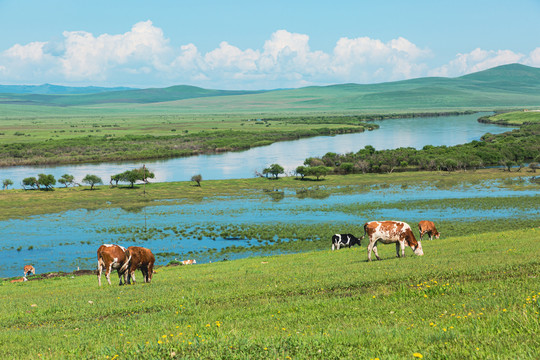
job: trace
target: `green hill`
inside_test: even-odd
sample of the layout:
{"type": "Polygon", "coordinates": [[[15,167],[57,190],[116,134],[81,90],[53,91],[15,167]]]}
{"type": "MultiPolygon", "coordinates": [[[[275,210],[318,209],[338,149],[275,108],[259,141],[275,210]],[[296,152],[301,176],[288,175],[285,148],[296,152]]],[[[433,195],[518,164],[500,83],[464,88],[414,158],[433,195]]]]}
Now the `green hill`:
{"type": "Polygon", "coordinates": [[[263,91],[236,91],[203,89],[198,87],[182,85],[163,88],[112,91],[73,95],[55,94],[0,94],[0,104],[27,104],[69,107],[105,104],[143,104],[157,106],[162,109],[181,108],[188,111],[215,111],[220,112],[235,111],[360,111],[416,111],[440,109],[484,109],[526,107],[534,108],[540,106],[540,69],[518,64],[510,64],[455,78],[431,77],[375,84],[346,84],[326,86],[315,86],[296,89],[263,91]]]}

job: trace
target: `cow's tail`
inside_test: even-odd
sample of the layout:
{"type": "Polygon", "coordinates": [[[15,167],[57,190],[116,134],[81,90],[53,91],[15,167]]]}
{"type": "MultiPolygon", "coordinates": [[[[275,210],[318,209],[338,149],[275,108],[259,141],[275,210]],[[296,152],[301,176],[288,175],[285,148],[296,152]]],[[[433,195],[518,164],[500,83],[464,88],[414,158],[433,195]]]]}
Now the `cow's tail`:
{"type": "Polygon", "coordinates": [[[120,269],[119,270],[120,273],[124,273],[128,268],[130,264],[131,258],[131,254],[129,250],[127,248],[125,251],[126,259],[124,263],[120,269]]]}
{"type": "Polygon", "coordinates": [[[360,246],[364,238],[367,233],[367,227],[368,223],[366,222],[363,227],[364,229],[364,233],[360,238],[360,246]]]}

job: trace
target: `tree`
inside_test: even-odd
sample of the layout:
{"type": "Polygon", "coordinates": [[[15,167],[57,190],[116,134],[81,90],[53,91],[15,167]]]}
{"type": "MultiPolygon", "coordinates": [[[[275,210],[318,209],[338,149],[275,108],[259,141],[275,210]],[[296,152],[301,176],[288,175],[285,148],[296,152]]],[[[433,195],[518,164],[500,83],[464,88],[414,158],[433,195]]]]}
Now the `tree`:
{"type": "Polygon", "coordinates": [[[317,180],[319,180],[321,176],[326,176],[331,170],[332,172],[332,168],[324,166],[318,166],[314,167],[309,167],[308,170],[308,174],[305,175],[310,175],[315,176],[317,180]]]}
{"type": "Polygon", "coordinates": [[[37,189],[39,186],[38,180],[34,177],[27,177],[22,180],[22,185],[25,190],[29,187],[33,189],[37,189]]]}
{"type": "Polygon", "coordinates": [[[44,186],[46,190],[48,190],[52,189],[52,186],[56,184],[56,181],[53,175],[51,174],[38,174],[38,185],[40,185],[44,186]]]}
{"type": "Polygon", "coordinates": [[[94,185],[101,184],[103,184],[102,179],[99,177],[95,175],[87,174],[82,180],[83,183],[88,184],[91,186],[91,190],[93,190],[94,185]]]}
{"type": "Polygon", "coordinates": [[[6,190],[9,186],[13,185],[13,183],[11,179],[4,179],[3,182],[3,189],[6,190]]]}
{"type": "Polygon", "coordinates": [[[65,185],[66,188],[74,183],[74,177],[73,175],[65,174],[61,176],[61,178],[57,181],[61,184],[65,185]]]}
{"type": "Polygon", "coordinates": [[[117,186],[119,181],[121,181],[121,175],[123,174],[115,174],[117,175],[112,175],[110,179],[110,183],[112,187],[112,182],[114,181],[116,186],[117,186]]]}
{"type": "Polygon", "coordinates": [[[202,178],[201,174],[196,174],[198,175],[194,175],[191,177],[191,181],[192,181],[196,182],[199,187],[201,186],[200,184],[202,180],[202,178]]]}
{"type": "Polygon", "coordinates": [[[300,175],[301,179],[304,179],[305,176],[307,171],[307,167],[303,166],[299,166],[295,169],[295,173],[298,175],[300,175]]]}
{"type": "Polygon", "coordinates": [[[269,174],[273,175],[277,180],[279,174],[283,174],[284,172],[284,168],[278,164],[271,164],[270,167],[263,169],[263,174],[267,175],[269,174]]]}
{"type": "Polygon", "coordinates": [[[111,176],[111,181],[119,181],[128,182],[131,184],[131,188],[133,188],[136,181],[141,181],[148,182],[147,179],[150,178],[154,178],[156,175],[144,167],[140,168],[126,171],[120,174],[115,175],[111,176]]]}

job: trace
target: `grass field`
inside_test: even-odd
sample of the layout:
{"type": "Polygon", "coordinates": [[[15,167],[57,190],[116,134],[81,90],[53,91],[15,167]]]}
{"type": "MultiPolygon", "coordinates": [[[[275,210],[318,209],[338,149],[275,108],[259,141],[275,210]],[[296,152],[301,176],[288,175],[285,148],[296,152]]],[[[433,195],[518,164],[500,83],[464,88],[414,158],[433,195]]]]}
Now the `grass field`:
{"type": "Polygon", "coordinates": [[[494,359],[536,359],[540,348],[539,318],[540,233],[538,227],[466,236],[452,235],[439,240],[424,241],[424,257],[415,257],[408,248],[404,259],[396,259],[394,246],[379,246],[382,261],[367,263],[365,247],[334,251],[326,251],[248,259],[191,266],[158,268],[152,283],[120,287],[116,285],[98,288],[96,276],[65,277],[14,284],[2,282],[0,296],[0,357],[4,359],[82,359],[220,358],[225,359],[289,358],[298,359],[458,359],[471,358],[494,359]]]}

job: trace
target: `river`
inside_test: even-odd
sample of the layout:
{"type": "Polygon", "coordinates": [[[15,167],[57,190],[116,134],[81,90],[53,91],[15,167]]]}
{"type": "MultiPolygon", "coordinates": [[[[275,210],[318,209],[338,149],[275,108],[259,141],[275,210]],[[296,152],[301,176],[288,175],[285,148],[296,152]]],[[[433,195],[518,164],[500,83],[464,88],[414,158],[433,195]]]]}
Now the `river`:
{"type": "MultiPolygon", "coordinates": [[[[180,181],[189,181],[193,175],[200,174],[204,180],[213,180],[247,178],[253,177],[256,171],[261,172],[265,167],[275,163],[280,164],[288,172],[292,171],[309,157],[318,157],[330,152],[341,153],[356,152],[367,145],[372,145],[378,150],[405,147],[412,147],[419,149],[426,145],[442,145],[451,146],[477,140],[487,132],[495,134],[511,130],[511,128],[477,122],[478,118],[489,113],[477,113],[457,116],[411,118],[374,121],[381,128],[361,133],[325,136],[280,142],[267,146],[253,148],[246,151],[209,155],[203,155],[154,161],[145,161],[146,165],[156,176],[153,181],[159,182],[180,181]]],[[[142,162],[117,162],[115,163],[103,163],[49,166],[29,166],[0,168],[0,179],[12,179],[15,188],[21,188],[22,179],[42,173],[51,174],[58,180],[63,174],[75,175],[75,181],[80,183],[86,174],[98,175],[106,184],[112,175],[142,166],[142,162]]]]}

